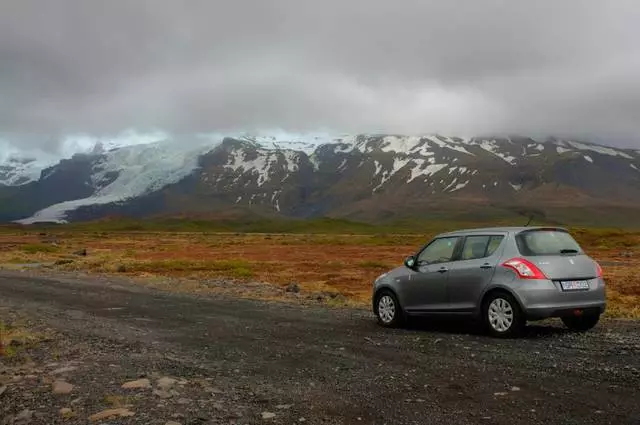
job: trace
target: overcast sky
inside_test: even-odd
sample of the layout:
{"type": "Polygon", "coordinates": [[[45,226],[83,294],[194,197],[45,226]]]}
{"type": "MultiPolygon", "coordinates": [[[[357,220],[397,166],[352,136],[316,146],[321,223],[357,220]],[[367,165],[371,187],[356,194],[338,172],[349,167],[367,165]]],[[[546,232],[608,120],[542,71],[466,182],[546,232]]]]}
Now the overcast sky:
{"type": "Polygon", "coordinates": [[[141,131],[158,129],[178,133],[216,132],[281,128],[290,131],[382,132],[405,133],[440,132],[455,135],[503,133],[570,135],[640,148],[640,4],[639,0],[501,1],[282,0],[114,0],[8,0],[0,2],[0,133],[25,145],[55,149],[61,136],[74,133],[113,134],[132,128],[141,131]]]}

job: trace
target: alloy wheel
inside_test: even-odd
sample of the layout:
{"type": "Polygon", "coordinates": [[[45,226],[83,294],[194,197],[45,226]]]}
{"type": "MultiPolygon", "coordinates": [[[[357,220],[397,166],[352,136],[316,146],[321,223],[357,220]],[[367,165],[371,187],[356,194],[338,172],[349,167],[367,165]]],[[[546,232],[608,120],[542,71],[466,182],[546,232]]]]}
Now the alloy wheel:
{"type": "Polygon", "coordinates": [[[490,304],[488,310],[488,318],[490,326],[497,332],[507,332],[511,327],[514,320],[514,312],[513,308],[509,302],[502,298],[495,298],[490,304]]]}
{"type": "Polygon", "coordinates": [[[390,295],[384,295],[379,299],[378,306],[378,315],[383,323],[387,324],[391,323],[394,319],[396,314],[396,308],[395,303],[393,299],[390,295]]]}

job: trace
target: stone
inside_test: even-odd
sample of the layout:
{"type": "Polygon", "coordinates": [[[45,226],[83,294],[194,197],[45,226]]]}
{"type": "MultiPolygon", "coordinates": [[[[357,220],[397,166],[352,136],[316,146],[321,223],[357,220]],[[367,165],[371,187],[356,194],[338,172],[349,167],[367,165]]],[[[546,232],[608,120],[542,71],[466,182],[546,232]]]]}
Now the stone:
{"type": "Polygon", "coordinates": [[[298,293],[300,292],[300,288],[298,283],[290,283],[286,288],[286,292],[294,293],[298,293]]]}
{"type": "Polygon", "coordinates": [[[2,396],[6,391],[8,387],[6,386],[0,386],[0,396],[2,396]]]}
{"type": "Polygon", "coordinates": [[[141,379],[133,381],[125,382],[127,383],[122,384],[121,388],[126,389],[146,389],[151,387],[151,385],[150,380],[145,378],[146,379],[141,379]]]}
{"type": "Polygon", "coordinates": [[[72,409],[68,408],[61,408],[59,412],[62,417],[65,418],[70,418],[74,416],[76,416],[75,415],[72,409]]]}
{"type": "Polygon", "coordinates": [[[14,420],[14,423],[18,424],[22,424],[29,423],[33,417],[35,412],[28,409],[24,409],[17,415],[16,416],[14,420]]]}
{"type": "Polygon", "coordinates": [[[92,415],[88,418],[91,422],[95,422],[117,417],[130,417],[135,415],[135,413],[125,408],[116,408],[114,409],[107,409],[92,415]]]}
{"type": "Polygon", "coordinates": [[[52,386],[52,390],[54,394],[60,395],[64,395],[69,394],[71,393],[74,387],[73,385],[65,381],[59,380],[53,382],[52,386]]]}
{"type": "Polygon", "coordinates": [[[172,388],[178,381],[177,379],[167,377],[163,377],[159,379],[156,382],[157,387],[161,389],[166,391],[172,388]]]}
{"type": "Polygon", "coordinates": [[[275,413],[264,411],[266,412],[262,412],[261,416],[263,420],[272,419],[276,417],[276,415],[275,413]]]}
{"type": "Polygon", "coordinates": [[[67,366],[69,367],[65,367],[59,368],[50,372],[49,374],[52,375],[59,375],[66,374],[73,371],[77,370],[77,367],[71,366],[67,366]]]}
{"type": "Polygon", "coordinates": [[[513,386],[511,389],[511,391],[515,392],[520,391],[520,388],[516,386],[513,386]]]}
{"type": "Polygon", "coordinates": [[[173,421],[169,421],[164,424],[166,425],[182,425],[181,423],[173,421]]]}
{"type": "Polygon", "coordinates": [[[285,410],[289,409],[294,406],[290,404],[281,404],[283,405],[278,405],[277,404],[276,409],[281,410],[285,410]]]}
{"type": "Polygon", "coordinates": [[[168,399],[172,397],[172,394],[169,392],[165,390],[159,390],[159,389],[153,391],[153,394],[162,399],[168,399]]]}

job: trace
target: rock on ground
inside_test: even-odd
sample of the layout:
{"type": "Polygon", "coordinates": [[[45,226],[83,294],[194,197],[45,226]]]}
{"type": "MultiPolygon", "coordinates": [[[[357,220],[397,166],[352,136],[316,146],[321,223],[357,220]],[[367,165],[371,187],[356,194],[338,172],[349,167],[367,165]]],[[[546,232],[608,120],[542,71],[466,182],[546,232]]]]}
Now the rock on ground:
{"type": "Polygon", "coordinates": [[[59,381],[54,381],[52,385],[52,390],[54,394],[60,395],[64,395],[68,394],[72,392],[74,387],[73,385],[65,381],[57,380],[59,381]]]}
{"type": "Polygon", "coordinates": [[[145,378],[146,379],[141,379],[133,381],[125,382],[127,383],[122,384],[122,388],[125,389],[143,389],[150,388],[151,386],[150,380],[145,378]]]}

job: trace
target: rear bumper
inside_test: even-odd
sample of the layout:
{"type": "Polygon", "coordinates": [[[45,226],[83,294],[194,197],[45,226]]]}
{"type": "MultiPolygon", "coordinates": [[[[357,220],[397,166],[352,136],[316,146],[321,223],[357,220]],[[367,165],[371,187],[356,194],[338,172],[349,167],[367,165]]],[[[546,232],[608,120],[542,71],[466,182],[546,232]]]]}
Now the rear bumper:
{"type": "Polygon", "coordinates": [[[559,317],[586,314],[603,314],[606,308],[605,282],[601,279],[593,279],[589,281],[589,290],[572,291],[563,291],[559,282],[547,280],[535,280],[516,283],[512,287],[528,320],[535,320],[553,317],[559,317]]]}
{"type": "Polygon", "coordinates": [[[597,305],[586,305],[564,306],[542,307],[526,309],[525,313],[527,320],[539,320],[547,318],[586,315],[592,315],[604,313],[606,307],[604,302],[597,305]]]}

